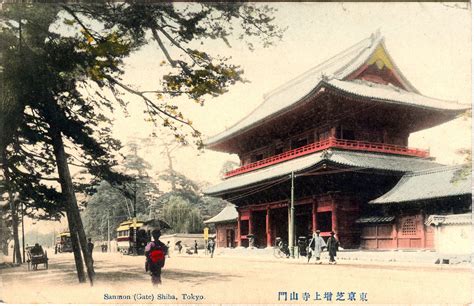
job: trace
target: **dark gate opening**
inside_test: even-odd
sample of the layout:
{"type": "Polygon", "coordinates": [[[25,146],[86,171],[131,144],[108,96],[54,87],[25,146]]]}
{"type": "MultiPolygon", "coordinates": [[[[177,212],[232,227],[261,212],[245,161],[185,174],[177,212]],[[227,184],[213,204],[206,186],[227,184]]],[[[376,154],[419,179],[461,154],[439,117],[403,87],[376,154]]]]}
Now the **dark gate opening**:
{"type": "Polygon", "coordinates": [[[254,246],[257,247],[262,248],[266,247],[266,211],[255,211],[252,215],[253,222],[252,226],[252,230],[255,238],[254,246]]]}
{"type": "Polygon", "coordinates": [[[333,230],[332,227],[332,212],[321,212],[317,214],[317,229],[321,231],[322,232],[329,232],[333,230]]]}
{"type": "Polygon", "coordinates": [[[298,238],[298,237],[303,236],[307,237],[312,235],[312,222],[311,205],[299,205],[295,207],[295,238],[297,242],[298,238]]]}
{"type": "Polygon", "coordinates": [[[271,212],[271,225],[272,241],[272,245],[274,245],[275,239],[276,237],[280,237],[283,241],[287,242],[288,238],[288,208],[284,207],[285,208],[272,209],[271,212]]]}

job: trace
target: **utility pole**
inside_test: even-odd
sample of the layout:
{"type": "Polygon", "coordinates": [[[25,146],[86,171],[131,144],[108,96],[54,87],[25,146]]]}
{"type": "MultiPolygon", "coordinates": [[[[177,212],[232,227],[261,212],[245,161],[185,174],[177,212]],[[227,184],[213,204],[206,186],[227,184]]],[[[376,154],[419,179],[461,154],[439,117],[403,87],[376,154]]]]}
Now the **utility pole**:
{"type": "Polygon", "coordinates": [[[292,258],[294,258],[294,243],[295,239],[294,234],[294,176],[294,172],[291,172],[291,187],[290,210],[289,231],[288,240],[288,244],[291,254],[292,258]]]}
{"type": "MultiPolygon", "coordinates": [[[[52,247],[56,249],[56,230],[54,226],[53,230],[52,245],[52,247]]],[[[55,252],[56,254],[56,251],[55,252]]]]}
{"type": "Polygon", "coordinates": [[[109,211],[107,211],[107,252],[109,253],[111,252],[110,247],[110,224],[109,215],[109,211]]]}
{"type": "Polygon", "coordinates": [[[137,178],[135,178],[134,182],[134,186],[133,193],[134,191],[133,212],[133,221],[132,225],[133,231],[133,253],[134,255],[138,255],[137,235],[137,188],[137,178]]]}
{"type": "Polygon", "coordinates": [[[22,233],[22,247],[23,263],[25,263],[25,238],[24,221],[24,205],[22,201],[21,206],[21,215],[22,233]]]}

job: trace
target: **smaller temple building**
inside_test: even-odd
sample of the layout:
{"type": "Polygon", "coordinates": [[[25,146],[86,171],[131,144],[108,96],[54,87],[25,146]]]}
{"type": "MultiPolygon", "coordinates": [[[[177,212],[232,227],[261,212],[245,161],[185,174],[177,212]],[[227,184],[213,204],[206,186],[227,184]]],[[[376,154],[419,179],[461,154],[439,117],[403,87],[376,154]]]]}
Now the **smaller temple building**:
{"type": "Polygon", "coordinates": [[[227,247],[232,248],[237,246],[237,237],[236,233],[237,229],[237,225],[238,213],[235,205],[229,203],[220,213],[210,219],[204,221],[205,224],[210,225],[214,225],[215,229],[216,237],[216,247],[227,247]]]}
{"type": "MultiPolygon", "coordinates": [[[[370,215],[359,218],[356,223],[361,225],[361,247],[368,249],[395,249],[399,248],[406,249],[410,248],[437,249],[444,248],[441,244],[440,238],[436,236],[435,230],[436,220],[453,220],[466,213],[471,212],[472,195],[471,184],[471,178],[468,165],[459,165],[455,166],[442,166],[431,169],[406,173],[394,187],[382,196],[369,202],[373,209],[370,215]]],[[[453,231],[453,241],[459,238],[460,234],[453,231]]],[[[463,217],[464,222],[467,218],[463,217]]]]}

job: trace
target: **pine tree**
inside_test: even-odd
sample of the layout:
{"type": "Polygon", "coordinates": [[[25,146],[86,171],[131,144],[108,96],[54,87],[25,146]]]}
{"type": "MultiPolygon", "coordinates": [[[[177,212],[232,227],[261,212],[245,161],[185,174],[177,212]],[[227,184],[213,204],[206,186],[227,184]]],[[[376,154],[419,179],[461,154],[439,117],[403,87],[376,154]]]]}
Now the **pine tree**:
{"type": "Polygon", "coordinates": [[[116,163],[114,154],[120,147],[120,143],[111,137],[110,120],[103,114],[111,112],[117,107],[125,108],[127,104],[123,99],[124,92],[138,96],[146,106],[150,121],[161,124],[171,129],[177,141],[186,143],[191,136],[198,145],[202,145],[200,134],[171,101],[174,97],[185,96],[202,105],[206,96],[217,96],[226,92],[231,85],[242,80],[242,70],[228,60],[193,47],[196,43],[211,39],[221,39],[228,44],[231,35],[237,35],[253,48],[254,43],[260,41],[267,46],[283,32],[273,24],[271,8],[244,3],[233,4],[198,3],[190,4],[161,3],[156,5],[144,5],[129,3],[102,2],[97,4],[5,4],[0,14],[2,30],[0,34],[1,73],[2,98],[0,102],[0,150],[3,156],[2,165],[8,193],[21,192],[21,198],[38,199],[43,193],[48,195],[45,205],[32,201],[32,207],[46,207],[47,214],[55,215],[65,212],[69,223],[79,281],[84,281],[83,259],[92,284],[94,273],[91,257],[86,248],[86,240],[75,192],[89,192],[87,185],[74,183],[69,169],[72,165],[82,167],[97,181],[106,180],[112,184],[121,184],[130,179],[111,170],[116,163]],[[148,43],[147,34],[150,34],[169,65],[171,72],[164,76],[161,84],[153,91],[139,91],[121,80],[124,58],[148,43]],[[49,180],[60,182],[61,192],[49,188],[44,182],[49,180]],[[20,184],[30,179],[33,190],[29,192],[20,184]],[[113,92],[114,99],[107,98],[106,92],[113,92]],[[33,169],[32,173],[25,172],[24,167],[33,169]]]}

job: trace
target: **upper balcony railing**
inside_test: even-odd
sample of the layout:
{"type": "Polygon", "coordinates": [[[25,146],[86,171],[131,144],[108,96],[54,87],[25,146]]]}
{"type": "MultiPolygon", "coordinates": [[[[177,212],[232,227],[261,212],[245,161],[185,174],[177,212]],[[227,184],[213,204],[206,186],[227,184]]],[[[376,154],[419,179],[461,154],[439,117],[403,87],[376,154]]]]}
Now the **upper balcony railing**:
{"type": "Polygon", "coordinates": [[[395,145],[380,143],[376,143],[363,141],[347,140],[330,137],[330,138],[316,142],[294,149],[248,164],[226,173],[225,176],[226,178],[258,169],[262,168],[285,161],[330,148],[336,148],[361,151],[393,154],[418,157],[425,158],[429,157],[429,150],[424,150],[395,145]]]}

